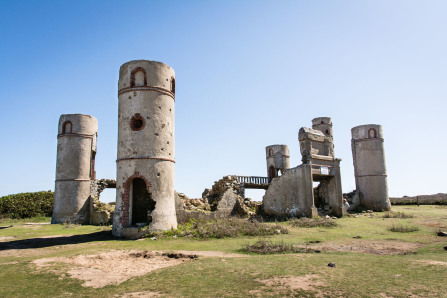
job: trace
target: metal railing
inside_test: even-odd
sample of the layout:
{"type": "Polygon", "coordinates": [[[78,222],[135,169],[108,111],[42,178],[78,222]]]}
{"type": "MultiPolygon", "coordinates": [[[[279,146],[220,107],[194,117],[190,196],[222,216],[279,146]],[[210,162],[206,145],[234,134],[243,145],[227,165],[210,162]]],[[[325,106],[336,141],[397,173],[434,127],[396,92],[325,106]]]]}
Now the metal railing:
{"type": "Polygon", "coordinates": [[[268,181],[268,177],[247,176],[246,176],[236,176],[239,183],[255,184],[260,185],[264,185],[269,183],[268,181]]]}

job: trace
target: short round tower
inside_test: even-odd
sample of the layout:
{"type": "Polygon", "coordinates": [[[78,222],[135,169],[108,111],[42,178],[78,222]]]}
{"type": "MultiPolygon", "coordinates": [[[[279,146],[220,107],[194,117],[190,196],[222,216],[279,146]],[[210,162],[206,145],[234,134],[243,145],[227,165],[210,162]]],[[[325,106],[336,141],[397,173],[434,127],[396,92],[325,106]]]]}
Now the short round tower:
{"type": "Polygon", "coordinates": [[[282,175],[286,169],[290,168],[290,160],[289,149],[287,145],[271,145],[266,147],[266,152],[267,170],[269,181],[270,182],[273,178],[278,177],[278,171],[280,171],[282,175]]]}
{"type": "Polygon", "coordinates": [[[330,117],[317,117],[319,118],[314,118],[312,121],[312,129],[318,130],[324,133],[326,137],[331,137],[329,138],[333,139],[333,132],[332,125],[332,121],[330,117]]]}
{"type": "Polygon", "coordinates": [[[55,192],[54,194],[55,198],[52,219],[52,223],[63,223],[67,222],[79,224],[88,224],[90,221],[90,208],[89,204],[90,188],[90,181],[95,178],[95,170],[94,166],[95,162],[97,133],[98,127],[97,119],[89,115],[75,114],[61,115],[59,122],[56,173],[55,192]]]}
{"type": "Polygon", "coordinates": [[[384,143],[382,126],[374,124],[368,124],[355,127],[351,129],[352,137],[352,149],[356,187],[359,192],[360,204],[368,209],[378,211],[391,209],[391,204],[388,196],[388,192],[386,168],[384,148],[384,143]]]}
{"type": "Polygon", "coordinates": [[[118,113],[117,185],[117,195],[113,226],[113,234],[117,236],[134,237],[138,227],[147,226],[151,230],[166,230],[177,227],[174,194],[175,137],[174,130],[175,74],[171,67],[161,62],[142,60],[135,60],[123,64],[120,69],[118,87],[119,106],[118,113]]]}

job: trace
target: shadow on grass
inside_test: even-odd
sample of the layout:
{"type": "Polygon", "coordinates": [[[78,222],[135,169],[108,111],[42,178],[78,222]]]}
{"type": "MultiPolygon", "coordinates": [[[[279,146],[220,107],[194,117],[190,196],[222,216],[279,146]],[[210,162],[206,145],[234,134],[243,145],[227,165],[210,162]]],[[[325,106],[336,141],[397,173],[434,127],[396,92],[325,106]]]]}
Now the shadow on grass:
{"type": "Polygon", "coordinates": [[[0,230],[3,229],[4,229],[12,227],[13,226],[2,226],[1,228],[0,226],[0,230]]]}
{"type": "Polygon", "coordinates": [[[14,249],[26,249],[41,248],[64,245],[85,243],[97,241],[102,241],[119,240],[119,238],[115,238],[110,231],[101,231],[97,232],[88,234],[62,236],[50,237],[34,238],[4,242],[0,242],[0,251],[14,249]]]}

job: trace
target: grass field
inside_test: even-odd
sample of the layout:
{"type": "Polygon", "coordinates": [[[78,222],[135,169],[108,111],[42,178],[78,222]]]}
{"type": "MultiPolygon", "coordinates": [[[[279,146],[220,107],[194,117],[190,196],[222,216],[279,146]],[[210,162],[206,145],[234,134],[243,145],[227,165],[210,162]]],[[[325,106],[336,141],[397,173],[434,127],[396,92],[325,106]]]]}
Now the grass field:
{"type": "Polygon", "coordinates": [[[110,227],[63,225],[49,225],[49,218],[16,221],[1,220],[0,225],[0,296],[57,297],[73,296],[118,297],[216,297],[225,296],[282,297],[286,296],[319,297],[403,297],[414,296],[447,297],[447,237],[436,236],[437,231],[447,231],[447,206],[439,205],[421,206],[396,206],[392,210],[414,215],[409,218],[383,218],[383,213],[365,213],[336,220],[337,227],[316,227],[310,228],[294,227],[288,222],[279,223],[288,228],[289,233],[265,237],[241,237],[201,240],[178,237],[170,237],[161,239],[125,240],[116,239],[110,236],[110,227]],[[259,240],[266,240],[321,251],[310,253],[271,254],[263,255],[245,253],[243,249],[259,240]],[[169,258],[161,253],[179,251],[186,255],[198,255],[198,259],[184,258],[169,258]],[[403,227],[402,231],[419,229],[413,232],[394,232],[389,229],[394,226],[403,227]],[[336,267],[329,267],[328,263],[334,263],[336,267]]]}

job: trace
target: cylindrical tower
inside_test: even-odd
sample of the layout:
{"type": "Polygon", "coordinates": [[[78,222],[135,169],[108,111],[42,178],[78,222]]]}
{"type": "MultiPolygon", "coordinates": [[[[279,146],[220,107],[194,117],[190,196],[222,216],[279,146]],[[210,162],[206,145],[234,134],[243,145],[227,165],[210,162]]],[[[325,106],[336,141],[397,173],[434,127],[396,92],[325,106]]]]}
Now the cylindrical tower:
{"type": "Polygon", "coordinates": [[[174,194],[175,137],[174,130],[175,74],[171,67],[161,62],[142,60],[135,60],[123,64],[120,69],[118,87],[119,106],[118,115],[117,185],[117,195],[113,227],[113,234],[117,236],[127,236],[126,231],[134,231],[135,227],[148,226],[150,230],[166,230],[177,227],[174,194]]]}
{"type": "Polygon", "coordinates": [[[360,196],[360,204],[366,208],[377,211],[386,210],[391,210],[391,204],[388,196],[388,192],[386,168],[384,148],[384,143],[382,127],[379,125],[369,124],[355,127],[351,129],[352,137],[352,148],[356,186],[360,196]]]}
{"type": "Polygon", "coordinates": [[[271,145],[266,147],[266,152],[267,170],[269,181],[270,182],[273,178],[278,177],[278,171],[280,171],[282,175],[286,169],[290,168],[290,160],[289,149],[287,145],[271,145]]]}
{"type": "Polygon", "coordinates": [[[317,117],[319,118],[314,118],[312,121],[312,127],[313,129],[321,131],[325,136],[329,138],[329,143],[331,144],[327,144],[328,150],[328,155],[333,156],[335,156],[334,153],[333,131],[332,120],[330,117],[317,117]]]}
{"type": "Polygon", "coordinates": [[[97,133],[98,127],[97,119],[89,115],[75,114],[61,115],[59,122],[56,172],[55,193],[55,198],[52,219],[52,223],[63,223],[67,222],[79,224],[88,224],[90,221],[90,208],[89,204],[90,188],[90,181],[95,178],[94,161],[95,163],[97,133]]]}

